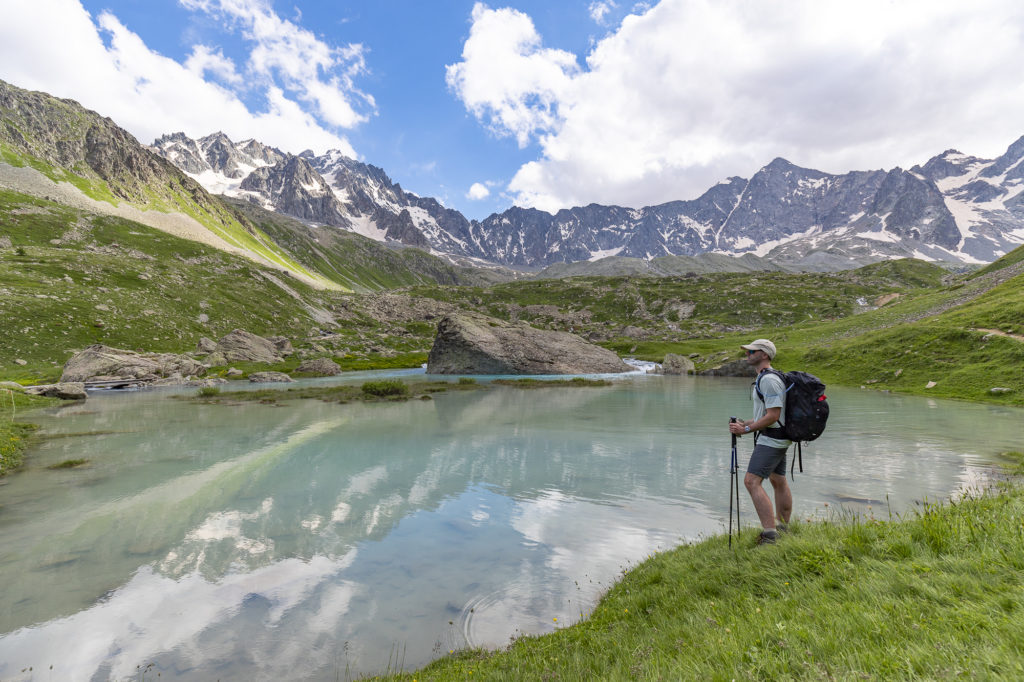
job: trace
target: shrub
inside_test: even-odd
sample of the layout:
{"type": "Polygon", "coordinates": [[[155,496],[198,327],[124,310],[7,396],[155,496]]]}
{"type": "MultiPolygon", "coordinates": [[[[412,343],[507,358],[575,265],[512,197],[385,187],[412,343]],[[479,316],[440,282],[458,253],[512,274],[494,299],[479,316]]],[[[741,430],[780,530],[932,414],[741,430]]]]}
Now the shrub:
{"type": "Polygon", "coordinates": [[[389,380],[372,381],[364,383],[361,388],[362,392],[369,395],[381,397],[394,396],[401,396],[408,395],[409,391],[409,387],[404,383],[398,380],[393,379],[389,380]]]}
{"type": "Polygon", "coordinates": [[[220,387],[216,386],[203,386],[198,391],[198,395],[201,397],[211,397],[216,396],[220,394],[220,387]]]}

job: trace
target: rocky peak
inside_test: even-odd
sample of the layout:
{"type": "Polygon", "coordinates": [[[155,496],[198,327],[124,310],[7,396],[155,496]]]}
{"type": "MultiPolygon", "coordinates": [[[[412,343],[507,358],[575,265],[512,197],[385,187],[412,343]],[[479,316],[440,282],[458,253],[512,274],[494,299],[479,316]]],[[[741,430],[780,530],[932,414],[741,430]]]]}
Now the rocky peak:
{"type": "Polygon", "coordinates": [[[238,189],[260,195],[275,210],[308,221],[344,227],[349,226],[351,222],[344,207],[321,176],[313,169],[304,157],[290,156],[272,166],[266,166],[255,169],[241,182],[238,189]]]}
{"type": "Polygon", "coordinates": [[[995,160],[995,162],[989,168],[982,172],[982,175],[986,177],[995,177],[1006,174],[1006,179],[1024,179],[1024,136],[1023,136],[1008,146],[1006,152],[995,160]]]}
{"type": "Polygon", "coordinates": [[[963,154],[955,149],[949,149],[931,159],[922,166],[914,166],[910,171],[923,175],[936,182],[949,177],[960,176],[967,172],[972,165],[979,163],[984,163],[984,160],[963,154]]]}

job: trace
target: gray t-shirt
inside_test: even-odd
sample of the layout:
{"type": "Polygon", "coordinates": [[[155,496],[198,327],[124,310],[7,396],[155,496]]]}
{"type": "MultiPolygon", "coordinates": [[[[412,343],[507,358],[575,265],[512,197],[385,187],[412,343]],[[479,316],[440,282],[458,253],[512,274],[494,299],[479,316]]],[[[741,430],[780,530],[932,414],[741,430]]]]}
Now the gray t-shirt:
{"type": "MultiPolygon", "coordinates": [[[[785,409],[785,387],[783,382],[776,374],[765,372],[759,376],[759,383],[752,388],[753,412],[753,419],[757,420],[766,415],[767,408],[776,407],[781,407],[780,421],[784,423],[786,418],[785,409]],[[763,402],[757,392],[758,385],[764,397],[763,402]]],[[[757,444],[777,448],[787,448],[791,444],[791,440],[774,439],[767,436],[762,432],[757,437],[757,444]]],[[[776,422],[768,428],[780,426],[780,422],[776,422]]]]}

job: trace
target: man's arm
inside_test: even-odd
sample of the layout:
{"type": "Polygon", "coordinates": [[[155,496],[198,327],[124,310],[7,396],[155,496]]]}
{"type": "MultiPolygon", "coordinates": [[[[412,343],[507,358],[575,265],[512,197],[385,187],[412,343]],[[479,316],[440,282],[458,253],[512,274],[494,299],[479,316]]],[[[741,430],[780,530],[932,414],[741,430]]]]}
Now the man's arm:
{"type": "Polygon", "coordinates": [[[745,433],[752,433],[771,426],[778,421],[781,414],[781,407],[771,407],[766,409],[766,413],[762,418],[755,420],[740,420],[734,423],[730,423],[729,429],[732,434],[741,435],[745,433]]]}

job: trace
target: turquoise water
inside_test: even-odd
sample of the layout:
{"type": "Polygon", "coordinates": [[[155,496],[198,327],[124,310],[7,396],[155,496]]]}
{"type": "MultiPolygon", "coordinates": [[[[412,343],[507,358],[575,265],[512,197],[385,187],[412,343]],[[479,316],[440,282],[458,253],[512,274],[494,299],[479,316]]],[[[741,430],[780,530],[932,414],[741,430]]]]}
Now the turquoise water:
{"type": "MultiPolygon", "coordinates": [[[[621,571],[654,552],[724,530],[728,517],[729,415],[750,415],[749,383],[744,380],[632,375],[604,388],[491,389],[390,404],[203,405],[171,399],[167,391],[98,395],[83,404],[32,415],[52,437],[29,454],[27,470],[3,480],[0,498],[0,679],[137,680],[137,666],[154,665],[146,680],[333,680],[398,667],[414,668],[459,647],[503,645],[518,633],[542,633],[573,622],[588,612],[621,571]],[[64,471],[44,468],[71,458],[89,458],[88,466],[64,471]]],[[[826,435],[805,449],[805,470],[793,483],[796,517],[819,516],[839,507],[884,517],[926,499],[942,499],[976,483],[999,451],[1018,448],[1023,411],[835,388],[829,392],[833,415],[826,435]]],[[[755,521],[745,490],[741,505],[745,524],[755,521]]],[[[739,447],[743,463],[753,443],[743,437],[739,447]]]]}

